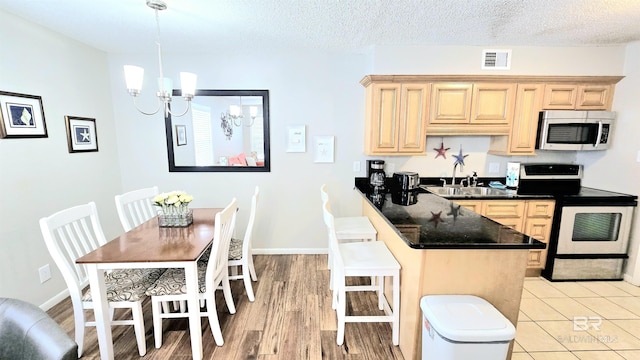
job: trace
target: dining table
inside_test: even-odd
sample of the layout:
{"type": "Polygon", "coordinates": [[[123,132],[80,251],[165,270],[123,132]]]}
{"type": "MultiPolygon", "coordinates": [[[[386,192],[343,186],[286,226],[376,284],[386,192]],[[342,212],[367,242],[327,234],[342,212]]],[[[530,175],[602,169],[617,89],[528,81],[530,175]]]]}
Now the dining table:
{"type": "Polygon", "coordinates": [[[197,264],[199,258],[213,241],[215,224],[215,216],[223,208],[193,208],[193,223],[185,227],[159,227],[157,216],[151,219],[112,240],[95,250],[77,259],[75,263],[86,265],[94,308],[96,327],[101,360],[114,360],[113,340],[104,277],[105,272],[114,269],[149,268],[182,268],[185,272],[187,299],[189,311],[189,327],[193,359],[203,359],[203,350],[197,264]]]}

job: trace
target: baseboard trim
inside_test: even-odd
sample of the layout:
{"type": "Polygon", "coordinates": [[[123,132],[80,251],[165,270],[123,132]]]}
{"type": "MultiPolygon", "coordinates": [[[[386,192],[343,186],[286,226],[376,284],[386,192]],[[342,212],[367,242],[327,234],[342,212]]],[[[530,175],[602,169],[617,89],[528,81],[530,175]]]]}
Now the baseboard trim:
{"type": "Polygon", "coordinates": [[[42,310],[47,311],[65,299],[69,296],[69,292],[68,289],[64,290],[48,300],[44,303],[39,306],[42,310]]]}
{"type": "Polygon", "coordinates": [[[640,286],[640,281],[635,281],[634,277],[633,276],[628,274],[624,274],[623,276],[623,280],[632,284],[636,286],[640,286]]]}
{"type": "Polygon", "coordinates": [[[252,250],[253,254],[258,255],[270,255],[291,254],[327,254],[327,248],[265,248],[259,249],[253,248],[252,250]]]}

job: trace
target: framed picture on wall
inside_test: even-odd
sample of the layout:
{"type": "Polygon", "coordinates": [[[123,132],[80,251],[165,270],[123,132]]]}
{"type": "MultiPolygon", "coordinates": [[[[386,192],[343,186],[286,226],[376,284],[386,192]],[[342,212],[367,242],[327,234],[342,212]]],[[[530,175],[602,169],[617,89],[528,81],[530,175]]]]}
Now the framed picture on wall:
{"type": "Polygon", "coordinates": [[[89,152],[98,151],[98,143],[97,138],[96,123],[95,119],[89,118],[70,116],[65,116],[67,133],[68,147],[69,153],[82,152],[89,152]]]}
{"type": "Polygon", "coordinates": [[[314,163],[334,163],[334,136],[314,136],[314,148],[315,156],[314,163]]]}
{"type": "Polygon", "coordinates": [[[177,146],[180,146],[187,145],[186,129],[186,125],[175,125],[176,133],[176,138],[177,146]]]}
{"type": "Polygon", "coordinates": [[[0,91],[0,138],[35,138],[48,137],[41,97],[39,96],[0,91]]]}

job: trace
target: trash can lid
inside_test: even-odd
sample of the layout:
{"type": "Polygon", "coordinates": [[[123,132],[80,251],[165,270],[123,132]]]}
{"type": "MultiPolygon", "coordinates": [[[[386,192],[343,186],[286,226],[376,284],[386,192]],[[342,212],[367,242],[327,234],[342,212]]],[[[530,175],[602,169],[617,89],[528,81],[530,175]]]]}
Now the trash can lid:
{"type": "Polygon", "coordinates": [[[480,297],[469,295],[428,295],[421,299],[420,305],[424,315],[436,332],[443,338],[457,342],[503,342],[512,340],[515,336],[515,328],[511,322],[491,304],[480,297]]]}

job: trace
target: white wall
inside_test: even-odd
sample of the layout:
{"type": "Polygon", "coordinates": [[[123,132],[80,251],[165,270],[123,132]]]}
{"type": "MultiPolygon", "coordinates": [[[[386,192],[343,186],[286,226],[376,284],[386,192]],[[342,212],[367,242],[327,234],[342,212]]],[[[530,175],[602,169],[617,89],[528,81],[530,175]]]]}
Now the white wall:
{"type": "Polygon", "coordinates": [[[67,288],[45,246],[38,223],[39,219],[62,209],[95,200],[108,237],[115,237],[120,231],[112,197],[120,190],[120,172],[117,160],[114,125],[106,54],[0,11],[0,90],[41,96],[48,133],[48,138],[24,139],[0,139],[0,245],[0,297],[14,297],[47,307],[47,301],[67,288]],[[99,151],[87,153],[68,153],[64,115],[96,118],[99,151]],[[53,278],[42,285],[39,280],[38,268],[49,263],[53,278]]]}
{"type": "MultiPolygon", "coordinates": [[[[122,73],[122,65],[130,63],[145,67],[147,75],[141,97],[141,106],[152,107],[154,101],[152,77],[157,76],[155,55],[110,55],[110,67],[116,124],[118,131],[118,147],[124,189],[128,190],[157,184],[163,192],[180,188],[194,195],[193,207],[224,206],[233,197],[238,197],[240,208],[238,228],[245,229],[247,218],[250,198],[255,185],[262,189],[254,238],[254,248],[269,252],[324,252],[326,247],[326,232],[322,221],[319,194],[320,185],[326,182],[336,202],[334,207],[337,215],[358,213],[361,205],[353,189],[353,176],[364,176],[364,168],[358,173],[352,172],[352,162],[356,160],[365,161],[362,153],[364,138],[364,90],[358,81],[364,76],[363,65],[366,57],[358,54],[336,54],[308,51],[275,52],[256,49],[255,54],[224,52],[224,57],[217,54],[186,55],[164,53],[165,72],[176,79],[180,70],[198,73],[198,89],[268,89],[270,99],[270,113],[271,173],[168,173],[163,115],[147,116],[137,114],[126,91],[122,73]],[[334,135],[336,140],[334,163],[314,163],[313,138],[320,135],[334,135]],[[307,153],[286,153],[286,129],[287,125],[306,125],[307,153]]],[[[214,126],[219,128],[220,118],[214,115],[214,126]]]]}
{"type": "MultiPolygon", "coordinates": [[[[637,65],[640,61],[640,42],[636,42],[627,46],[626,51],[624,73],[625,78],[617,84],[613,107],[618,114],[616,129],[614,130],[613,147],[606,151],[583,152],[577,156],[577,161],[585,165],[585,174],[584,185],[614,191],[636,195],[640,195],[640,165],[637,160],[640,144],[637,139],[640,132],[640,123],[638,119],[640,112],[640,103],[637,98],[640,91],[640,69],[637,65]]],[[[640,262],[638,258],[640,251],[640,212],[636,208],[629,250],[630,257],[626,269],[626,278],[636,284],[640,286],[640,262]]]]}
{"type": "MultiPolygon", "coordinates": [[[[360,198],[353,190],[353,177],[365,175],[363,148],[364,89],[358,82],[367,74],[414,73],[437,74],[478,74],[481,47],[374,48],[362,53],[332,53],[302,49],[279,51],[264,49],[239,50],[211,48],[209,54],[164,54],[165,73],[177,80],[179,70],[198,73],[198,89],[266,89],[270,90],[271,148],[272,171],[268,173],[168,173],[163,115],[143,116],[136,111],[125,88],[121,65],[130,63],[145,66],[147,79],[140,101],[142,107],[149,108],[155,105],[153,77],[157,76],[157,65],[152,43],[149,54],[103,54],[16,18],[0,12],[0,53],[12,55],[0,57],[0,90],[42,95],[49,132],[49,139],[0,140],[0,188],[2,192],[0,239],[3,251],[0,255],[0,296],[16,296],[40,305],[66,288],[54,266],[52,281],[39,285],[37,268],[50,260],[44,247],[37,223],[39,218],[63,208],[93,200],[97,202],[107,237],[112,239],[121,232],[112,200],[116,193],[156,185],[163,191],[182,189],[195,195],[194,207],[223,206],[234,196],[238,198],[241,210],[238,223],[240,230],[246,225],[249,200],[255,184],[263,188],[253,247],[269,252],[322,252],[326,248],[318,194],[320,185],[326,182],[335,203],[333,207],[338,216],[359,214],[360,198]],[[97,118],[100,151],[96,153],[67,154],[64,116],[69,114],[97,118]],[[336,136],[335,163],[314,164],[313,136],[332,135],[336,136]],[[286,129],[287,125],[307,125],[307,153],[286,153],[286,129]],[[361,171],[354,172],[352,163],[361,161],[361,171]]],[[[603,48],[514,48],[512,74],[621,75],[624,59],[624,47],[603,48]]],[[[455,137],[444,140],[452,149],[448,154],[456,153],[460,145],[471,152],[465,172],[478,169],[481,176],[491,161],[506,162],[509,158],[486,156],[488,137],[455,137]]],[[[422,176],[441,176],[450,172],[452,159],[435,158],[432,149],[424,157],[388,159],[399,170],[418,170],[422,176]]],[[[429,139],[429,148],[438,147],[440,138],[429,139]]],[[[575,160],[575,154],[565,154],[562,159],[575,160]]]]}

